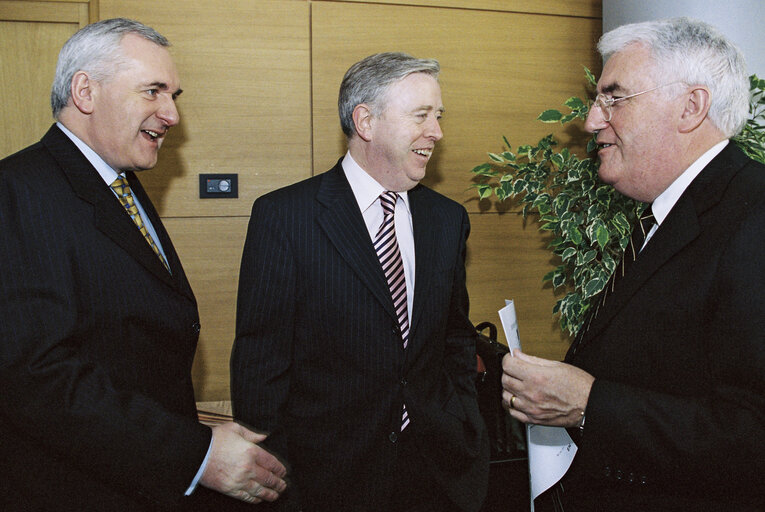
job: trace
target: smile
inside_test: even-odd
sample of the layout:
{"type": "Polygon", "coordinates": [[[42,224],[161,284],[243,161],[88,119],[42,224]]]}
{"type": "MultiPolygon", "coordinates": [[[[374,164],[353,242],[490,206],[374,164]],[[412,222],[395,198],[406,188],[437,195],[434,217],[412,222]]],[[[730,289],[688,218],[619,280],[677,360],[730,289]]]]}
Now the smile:
{"type": "Polygon", "coordinates": [[[153,140],[155,140],[160,137],[164,136],[165,132],[161,133],[151,130],[141,130],[142,132],[147,134],[153,140]]]}
{"type": "Polygon", "coordinates": [[[414,149],[413,152],[419,155],[424,156],[428,158],[432,155],[432,149],[414,149]]]}

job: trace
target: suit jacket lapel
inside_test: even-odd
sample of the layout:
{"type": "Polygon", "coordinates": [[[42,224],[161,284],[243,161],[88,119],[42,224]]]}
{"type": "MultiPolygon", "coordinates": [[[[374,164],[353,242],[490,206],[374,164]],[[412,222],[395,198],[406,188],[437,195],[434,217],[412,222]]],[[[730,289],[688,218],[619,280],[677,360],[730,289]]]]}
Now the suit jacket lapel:
{"type": "MultiPolygon", "coordinates": [[[[42,139],[43,144],[47,146],[71,184],[73,191],[83,200],[93,205],[95,227],[102,232],[150,271],[171,286],[175,285],[174,281],[152,250],[120,203],[87,159],[64,133],[54,125],[42,139]]],[[[138,198],[144,208],[148,206],[153,213],[153,206],[141,187],[137,186],[144,195],[138,198]]],[[[157,217],[151,219],[153,225],[158,228],[161,224],[157,217]]],[[[130,182],[132,188],[137,181],[133,178],[130,182]]],[[[182,272],[178,266],[175,270],[182,272]]]]}
{"type": "Polygon", "coordinates": [[[422,186],[418,185],[408,193],[412,216],[413,234],[415,249],[415,290],[412,309],[412,318],[410,332],[410,343],[414,340],[417,327],[422,316],[425,302],[424,301],[428,294],[432,272],[429,271],[433,261],[437,260],[434,253],[437,249],[436,238],[439,229],[440,219],[438,215],[434,215],[432,206],[427,200],[427,196],[421,194],[422,186]]]}
{"type": "Polygon", "coordinates": [[[595,338],[625,306],[630,299],[657,270],[698,236],[700,232],[699,217],[706,211],[718,203],[728,183],[746,160],[740,158],[740,152],[731,141],[727,147],[708,164],[683,193],[655,234],[632,265],[628,274],[621,280],[619,288],[608,298],[604,307],[586,333],[585,339],[595,338]]]}
{"type": "Polygon", "coordinates": [[[335,167],[322,175],[322,180],[316,200],[326,208],[316,219],[329,239],[344,259],[394,319],[396,316],[387,282],[354,195],[349,183],[345,177],[340,160],[335,167]]]}
{"type": "Polygon", "coordinates": [[[135,176],[135,173],[128,172],[128,179],[131,189],[146,213],[159,239],[172,273],[168,273],[154,252],[150,249],[151,256],[145,262],[146,266],[156,263],[151,270],[162,279],[169,278],[179,290],[194,300],[193,292],[182,267],[180,260],[161,219],[154,206],[141,184],[135,176]]]}

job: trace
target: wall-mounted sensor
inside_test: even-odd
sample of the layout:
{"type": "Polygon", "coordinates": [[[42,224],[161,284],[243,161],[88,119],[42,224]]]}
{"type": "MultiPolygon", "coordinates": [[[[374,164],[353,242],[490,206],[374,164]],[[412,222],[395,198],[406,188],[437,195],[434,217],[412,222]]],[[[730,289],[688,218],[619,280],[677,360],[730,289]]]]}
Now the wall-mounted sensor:
{"type": "Polygon", "coordinates": [[[199,174],[200,198],[238,198],[238,174],[199,174]]]}

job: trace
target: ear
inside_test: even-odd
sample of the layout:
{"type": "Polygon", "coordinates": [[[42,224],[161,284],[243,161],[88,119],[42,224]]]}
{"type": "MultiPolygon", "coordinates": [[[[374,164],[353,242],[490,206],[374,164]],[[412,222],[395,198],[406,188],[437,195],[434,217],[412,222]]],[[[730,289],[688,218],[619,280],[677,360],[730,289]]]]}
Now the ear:
{"type": "Polygon", "coordinates": [[[691,132],[700,126],[706,118],[710,105],[710,94],[707,88],[699,85],[693,87],[689,93],[686,92],[684,109],[680,118],[679,129],[681,133],[687,133],[691,132]]]}
{"type": "Polygon", "coordinates": [[[94,90],[97,86],[96,82],[91,79],[85,71],[78,71],[73,76],[71,84],[71,95],[72,101],[77,109],[84,114],[92,114],[94,107],[94,90]]]}
{"type": "Polygon", "coordinates": [[[368,142],[371,138],[372,134],[372,130],[373,116],[371,106],[362,103],[356,106],[353,111],[352,118],[356,132],[361,139],[368,142]]]}

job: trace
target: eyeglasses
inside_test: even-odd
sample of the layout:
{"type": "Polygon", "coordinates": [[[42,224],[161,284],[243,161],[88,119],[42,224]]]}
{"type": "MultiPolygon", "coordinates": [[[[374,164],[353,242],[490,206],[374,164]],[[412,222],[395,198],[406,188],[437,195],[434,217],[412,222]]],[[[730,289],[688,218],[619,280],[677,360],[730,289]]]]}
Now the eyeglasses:
{"type": "Polygon", "coordinates": [[[672,82],[666,84],[660,85],[649,89],[625,96],[617,98],[609,97],[601,93],[597,95],[591,107],[598,107],[601,111],[604,121],[610,122],[612,118],[612,108],[615,103],[641,95],[658,89],[666,86],[675,84],[680,82],[672,82]]]}

